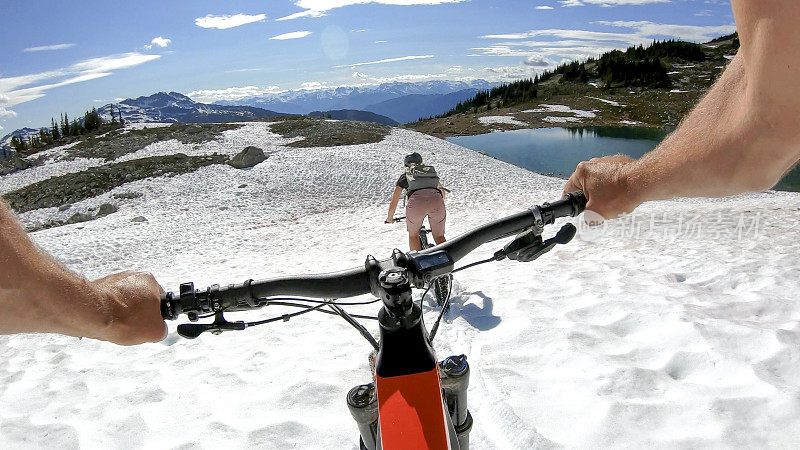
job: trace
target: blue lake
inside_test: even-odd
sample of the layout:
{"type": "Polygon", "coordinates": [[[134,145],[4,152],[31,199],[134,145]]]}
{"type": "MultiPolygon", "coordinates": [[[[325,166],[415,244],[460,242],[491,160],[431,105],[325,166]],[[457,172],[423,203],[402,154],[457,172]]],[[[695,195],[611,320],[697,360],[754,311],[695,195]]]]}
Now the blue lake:
{"type": "Polygon", "coordinates": [[[640,127],[579,127],[573,128],[553,127],[549,128],[528,129],[500,132],[471,136],[447,137],[448,141],[476,151],[484,151],[489,155],[498,159],[538,173],[549,174],[565,178],[571,174],[579,162],[591,158],[621,153],[636,158],[653,149],[662,141],[668,132],[659,129],[640,127]]]}
{"type": "MultiPolygon", "coordinates": [[[[655,128],[625,126],[623,127],[579,127],[569,128],[559,127],[517,130],[470,136],[447,137],[448,141],[476,151],[484,151],[489,155],[498,159],[538,173],[553,175],[564,178],[569,177],[579,162],[595,157],[618,154],[622,154],[637,158],[656,147],[667,135],[667,131],[655,128]]],[[[800,168],[794,168],[774,188],[779,190],[800,191],[800,168]]]]}

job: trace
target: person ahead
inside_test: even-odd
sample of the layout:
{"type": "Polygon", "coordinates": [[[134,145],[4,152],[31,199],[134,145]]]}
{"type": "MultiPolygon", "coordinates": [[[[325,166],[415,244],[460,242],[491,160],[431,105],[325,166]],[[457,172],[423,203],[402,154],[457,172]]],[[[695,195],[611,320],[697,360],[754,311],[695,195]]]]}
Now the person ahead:
{"type": "Polygon", "coordinates": [[[444,203],[444,190],[434,168],[424,164],[420,154],[415,152],[406,156],[404,160],[405,171],[399,178],[396,184],[385,223],[392,223],[395,211],[403,190],[407,190],[406,223],[409,239],[409,246],[411,250],[420,250],[419,231],[422,226],[424,218],[428,217],[432,234],[437,245],[446,241],[445,235],[446,209],[444,203]]]}

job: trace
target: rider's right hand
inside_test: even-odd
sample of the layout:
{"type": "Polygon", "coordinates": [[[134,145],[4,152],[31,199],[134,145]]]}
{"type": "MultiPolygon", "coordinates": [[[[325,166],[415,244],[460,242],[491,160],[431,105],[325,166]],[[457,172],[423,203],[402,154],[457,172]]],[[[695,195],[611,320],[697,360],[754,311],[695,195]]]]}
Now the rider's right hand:
{"type": "Polygon", "coordinates": [[[635,161],[624,155],[615,155],[599,158],[595,158],[579,163],[567,182],[563,194],[581,189],[588,200],[586,210],[592,211],[607,219],[611,219],[632,211],[642,202],[637,194],[640,186],[633,182],[631,174],[635,161]]]}
{"type": "Polygon", "coordinates": [[[108,324],[87,335],[122,345],[132,345],[163,340],[166,336],[167,330],[166,324],[162,318],[160,308],[160,300],[164,290],[150,273],[127,271],[113,274],[89,283],[94,290],[100,294],[108,308],[110,319],[108,324]]]}

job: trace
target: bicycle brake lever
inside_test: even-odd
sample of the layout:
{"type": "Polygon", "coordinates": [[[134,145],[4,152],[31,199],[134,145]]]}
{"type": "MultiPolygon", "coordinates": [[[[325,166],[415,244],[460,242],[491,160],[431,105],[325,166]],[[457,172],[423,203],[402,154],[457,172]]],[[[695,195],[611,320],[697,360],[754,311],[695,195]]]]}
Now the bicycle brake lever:
{"type": "MultiPolygon", "coordinates": [[[[529,262],[538,258],[549,251],[558,244],[566,244],[576,235],[576,227],[568,222],[559,231],[554,237],[543,241],[541,237],[533,229],[521,234],[499,252],[504,256],[520,262],[529,262]]],[[[496,258],[500,255],[496,254],[496,258]]]]}
{"type": "Polygon", "coordinates": [[[220,334],[224,331],[240,331],[246,329],[246,323],[242,321],[230,322],[225,319],[222,312],[219,311],[215,313],[215,319],[213,323],[207,324],[182,324],[178,325],[177,330],[178,334],[183,337],[189,339],[194,339],[204,332],[209,331],[213,334],[220,334]]]}

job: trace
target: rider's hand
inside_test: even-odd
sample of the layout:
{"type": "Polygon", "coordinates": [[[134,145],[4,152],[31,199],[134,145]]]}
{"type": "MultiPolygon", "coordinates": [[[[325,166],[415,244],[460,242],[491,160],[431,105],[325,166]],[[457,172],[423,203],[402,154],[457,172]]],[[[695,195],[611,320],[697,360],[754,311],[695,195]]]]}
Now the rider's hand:
{"type": "Polygon", "coordinates": [[[102,329],[96,331],[96,336],[100,339],[109,341],[122,345],[133,345],[148,342],[157,342],[165,338],[167,333],[167,328],[160,311],[160,299],[164,291],[151,274],[130,271],[113,274],[89,283],[101,295],[109,309],[111,317],[110,324],[102,329]]]}
{"type": "Polygon", "coordinates": [[[592,211],[607,219],[615,218],[622,214],[633,211],[641,202],[636,198],[634,185],[631,181],[630,173],[633,166],[634,160],[624,155],[615,155],[599,158],[595,158],[579,163],[567,182],[564,190],[564,194],[582,189],[588,201],[586,210],[592,211]]]}

